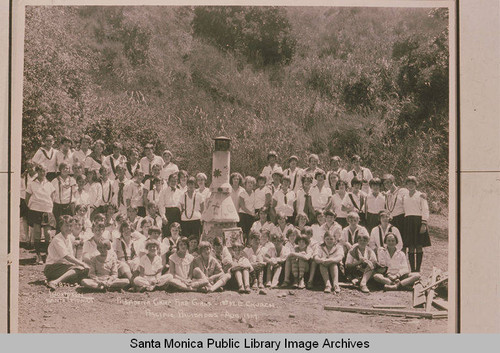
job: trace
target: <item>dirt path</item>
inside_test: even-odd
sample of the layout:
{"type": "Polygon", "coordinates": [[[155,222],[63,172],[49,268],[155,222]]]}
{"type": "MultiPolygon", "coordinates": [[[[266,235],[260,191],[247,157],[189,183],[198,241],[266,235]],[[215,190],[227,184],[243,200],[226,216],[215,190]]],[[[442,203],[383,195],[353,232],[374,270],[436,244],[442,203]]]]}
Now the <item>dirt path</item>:
{"type": "MultiPolygon", "coordinates": [[[[340,305],[371,306],[375,304],[399,304],[411,309],[411,292],[392,292],[374,291],[368,295],[349,289],[343,289],[340,295],[326,294],[320,291],[296,290],[271,290],[265,295],[254,293],[243,295],[230,291],[209,294],[195,293],[79,293],[72,287],[64,287],[55,292],[50,292],[43,284],[43,266],[27,264],[34,255],[22,249],[20,270],[19,317],[19,332],[32,333],[168,333],[212,333],[269,333],[293,333],[297,332],[312,333],[377,333],[438,333],[447,331],[447,320],[416,319],[325,311],[323,305],[340,305]]],[[[447,222],[444,217],[432,216],[430,221],[433,246],[424,254],[423,275],[428,277],[433,265],[447,271],[448,247],[447,222]]]]}

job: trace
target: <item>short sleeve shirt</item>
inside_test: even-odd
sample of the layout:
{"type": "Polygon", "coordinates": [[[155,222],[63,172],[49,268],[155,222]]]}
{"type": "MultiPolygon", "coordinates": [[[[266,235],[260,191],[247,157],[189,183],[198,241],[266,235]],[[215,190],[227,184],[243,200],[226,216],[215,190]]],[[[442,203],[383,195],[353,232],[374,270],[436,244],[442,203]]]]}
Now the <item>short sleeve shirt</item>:
{"type": "Polygon", "coordinates": [[[140,257],[140,266],[145,269],[144,270],[144,275],[147,276],[154,276],[163,268],[162,261],[160,257],[161,256],[155,256],[152,261],[150,259],[147,254],[145,254],[140,257]]]}
{"type": "Polygon", "coordinates": [[[98,277],[105,276],[117,276],[117,271],[118,266],[117,261],[117,257],[113,250],[109,250],[106,257],[104,261],[101,260],[99,255],[92,257],[89,264],[90,268],[89,274],[90,276],[94,275],[98,277]]]}
{"type": "Polygon", "coordinates": [[[223,272],[222,267],[218,260],[211,256],[210,255],[208,263],[206,266],[204,261],[201,256],[200,256],[193,260],[193,267],[195,268],[199,268],[205,275],[209,277],[219,273],[223,272]]]}
{"type": "MultiPolygon", "coordinates": [[[[243,189],[240,193],[240,198],[243,198],[246,208],[251,211],[255,209],[255,192],[253,192],[249,195],[245,189],[243,189]]],[[[240,209],[240,213],[244,211],[240,209]]]]}
{"type": "Polygon", "coordinates": [[[183,258],[179,257],[177,253],[175,253],[170,256],[169,260],[171,260],[175,265],[175,273],[172,275],[176,275],[182,278],[183,278],[187,279],[188,277],[191,264],[194,259],[193,255],[186,253],[184,257],[183,258]]]}
{"type": "Polygon", "coordinates": [[[54,186],[46,179],[40,182],[37,178],[28,185],[26,192],[31,195],[29,201],[28,206],[31,210],[41,212],[52,212],[53,206],[52,194],[55,190],[54,186]]]}
{"type": "Polygon", "coordinates": [[[46,264],[55,264],[59,263],[70,264],[63,257],[70,256],[74,256],[72,243],[70,237],[66,238],[59,232],[52,240],[48,246],[46,264]]]}

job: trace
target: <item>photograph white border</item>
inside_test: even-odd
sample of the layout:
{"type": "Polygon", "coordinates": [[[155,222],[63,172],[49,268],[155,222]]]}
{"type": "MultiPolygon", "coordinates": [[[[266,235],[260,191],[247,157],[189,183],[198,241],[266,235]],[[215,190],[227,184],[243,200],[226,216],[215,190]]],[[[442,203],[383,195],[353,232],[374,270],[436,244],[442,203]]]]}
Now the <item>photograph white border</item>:
{"type": "MultiPolygon", "coordinates": [[[[18,320],[17,314],[18,304],[18,290],[19,266],[18,262],[19,246],[18,238],[19,230],[19,222],[14,221],[19,218],[19,187],[16,181],[20,178],[21,134],[23,78],[24,40],[24,6],[55,5],[169,5],[173,6],[190,5],[251,5],[260,6],[269,5],[292,6],[352,6],[375,7],[447,7],[449,11],[450,64],[449,81],[450,92],[449,127],[450,132],[449,149],[449,249],[448,254],[449,262],[448,271],[450,276],[449,285],[449,300],[450,308],[455,308],[456,304],[456,236],[457,232],[456,205],[457,197],[455,191],[457,187],[456,176],[456,91],[456,22],[455,1],[408,1],[404,0],[396,1],[313,1],[309,2],[293,1],[152,1],[145,0],[139,1],[128,0],[114,1],[107,0],[67,1],[28,0],[13,3],[13,29],[12,104],[12,126],[11,135],[12,141],[18,141],[12,144],[12,164],[11,219],[14,220],[11,225],[11,252],[12,256],[10,297],[11,303],[11,332],[17,332],[18,320]]],[[[449,309],[448,332],[456,332],[456,311],[449,309]]]]}

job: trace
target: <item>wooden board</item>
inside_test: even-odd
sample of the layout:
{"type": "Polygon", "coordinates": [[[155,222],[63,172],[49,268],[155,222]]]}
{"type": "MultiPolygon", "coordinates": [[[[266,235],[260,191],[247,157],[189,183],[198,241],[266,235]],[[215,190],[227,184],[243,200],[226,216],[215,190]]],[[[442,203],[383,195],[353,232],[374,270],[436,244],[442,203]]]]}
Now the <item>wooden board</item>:
{"type": "Polygon", "coordinates": [[[418,307],[424,304],[425,304],[426,300],[425,291],[422,291],[424,287],[420,281],[419,281],[414,284],[413,291],[413,308],[418,307]]]}
{"type": "Polygon", "coordinates": [[[435,282],[435,283],[423,288],[422,291],[426,291],[446,281],[448,281],[448,277],[445,277],[441,279],[435,282]]]}
{"type": "Polygon", "coordinates": [[[348,312],[369,314],[373,314],[395,316],[411,317],[432,319],[436,318],[447,318],[447,312],[437,312],[433,313],[420,311],[410,310],[390,309],[386,309],[363,307],[356,307],[334,306],[324,306],[324,309],[330,311],[335,311],[348,312]]]}
{"type": "Polygon", "coordinates": [[[377,304],[372,306],[373,308],[384,309],[403,309],[407,307],[404,305],[399,305],[381,304],[377,304]]]}
{"type": "Polygon", "coordinates": [[[432,304],[438,308],[444,310],[448,311],[448,302],[444,300],[436,298],[434,298],[432,304]]]}
{"type": "MultiPolygon", "coordinates": [[[[426,297],[426,301],[425,308],[426,312],[431,312],[433,299],[434,299],[435,292],[433,288],[431,288],[428,292],[426,297]]],[[[438,275],[438,271],[436,267],[433,267],[432,275],[431,280],[430,286],[432,286],[436,284],[437,277],[438,275]]]]}

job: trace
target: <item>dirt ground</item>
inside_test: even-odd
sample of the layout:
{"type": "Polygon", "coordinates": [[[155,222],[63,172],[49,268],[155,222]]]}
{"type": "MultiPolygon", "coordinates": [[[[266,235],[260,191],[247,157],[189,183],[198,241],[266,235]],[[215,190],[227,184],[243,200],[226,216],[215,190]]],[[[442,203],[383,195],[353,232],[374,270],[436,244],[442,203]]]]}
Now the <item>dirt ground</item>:
{"type": "MultiPolygon", "coordinates": [[[[370,307],[376,304],[404,305],[411,310],[412,292],[384,292],[376,289],[367,295],[356,290],[343,288],[339,295],[326,294],[321,291],[297,290],[268,290],[266,295],[256,293],[241,294],[231,291],[220,293],[167,293],[163,292],[141,293],[82,293],[75,287],[63,287],[52,293],[44,286],[43,265],[34,265],[34,254],[22,249],[20,254],[19,301],[19,332],[26,333],[220,333],[420,333],[442,333],[447,331],[447,319],[420,319],[326,311],[322,308],[326,305],[359,306],[370,307]]],[[[448,260],[448,225],[446,217],[433,215],[429,221],[432,247],[426,249],[423,262],[422,275],[427,279],[434,265],[447,272],[448,260]]]]}

